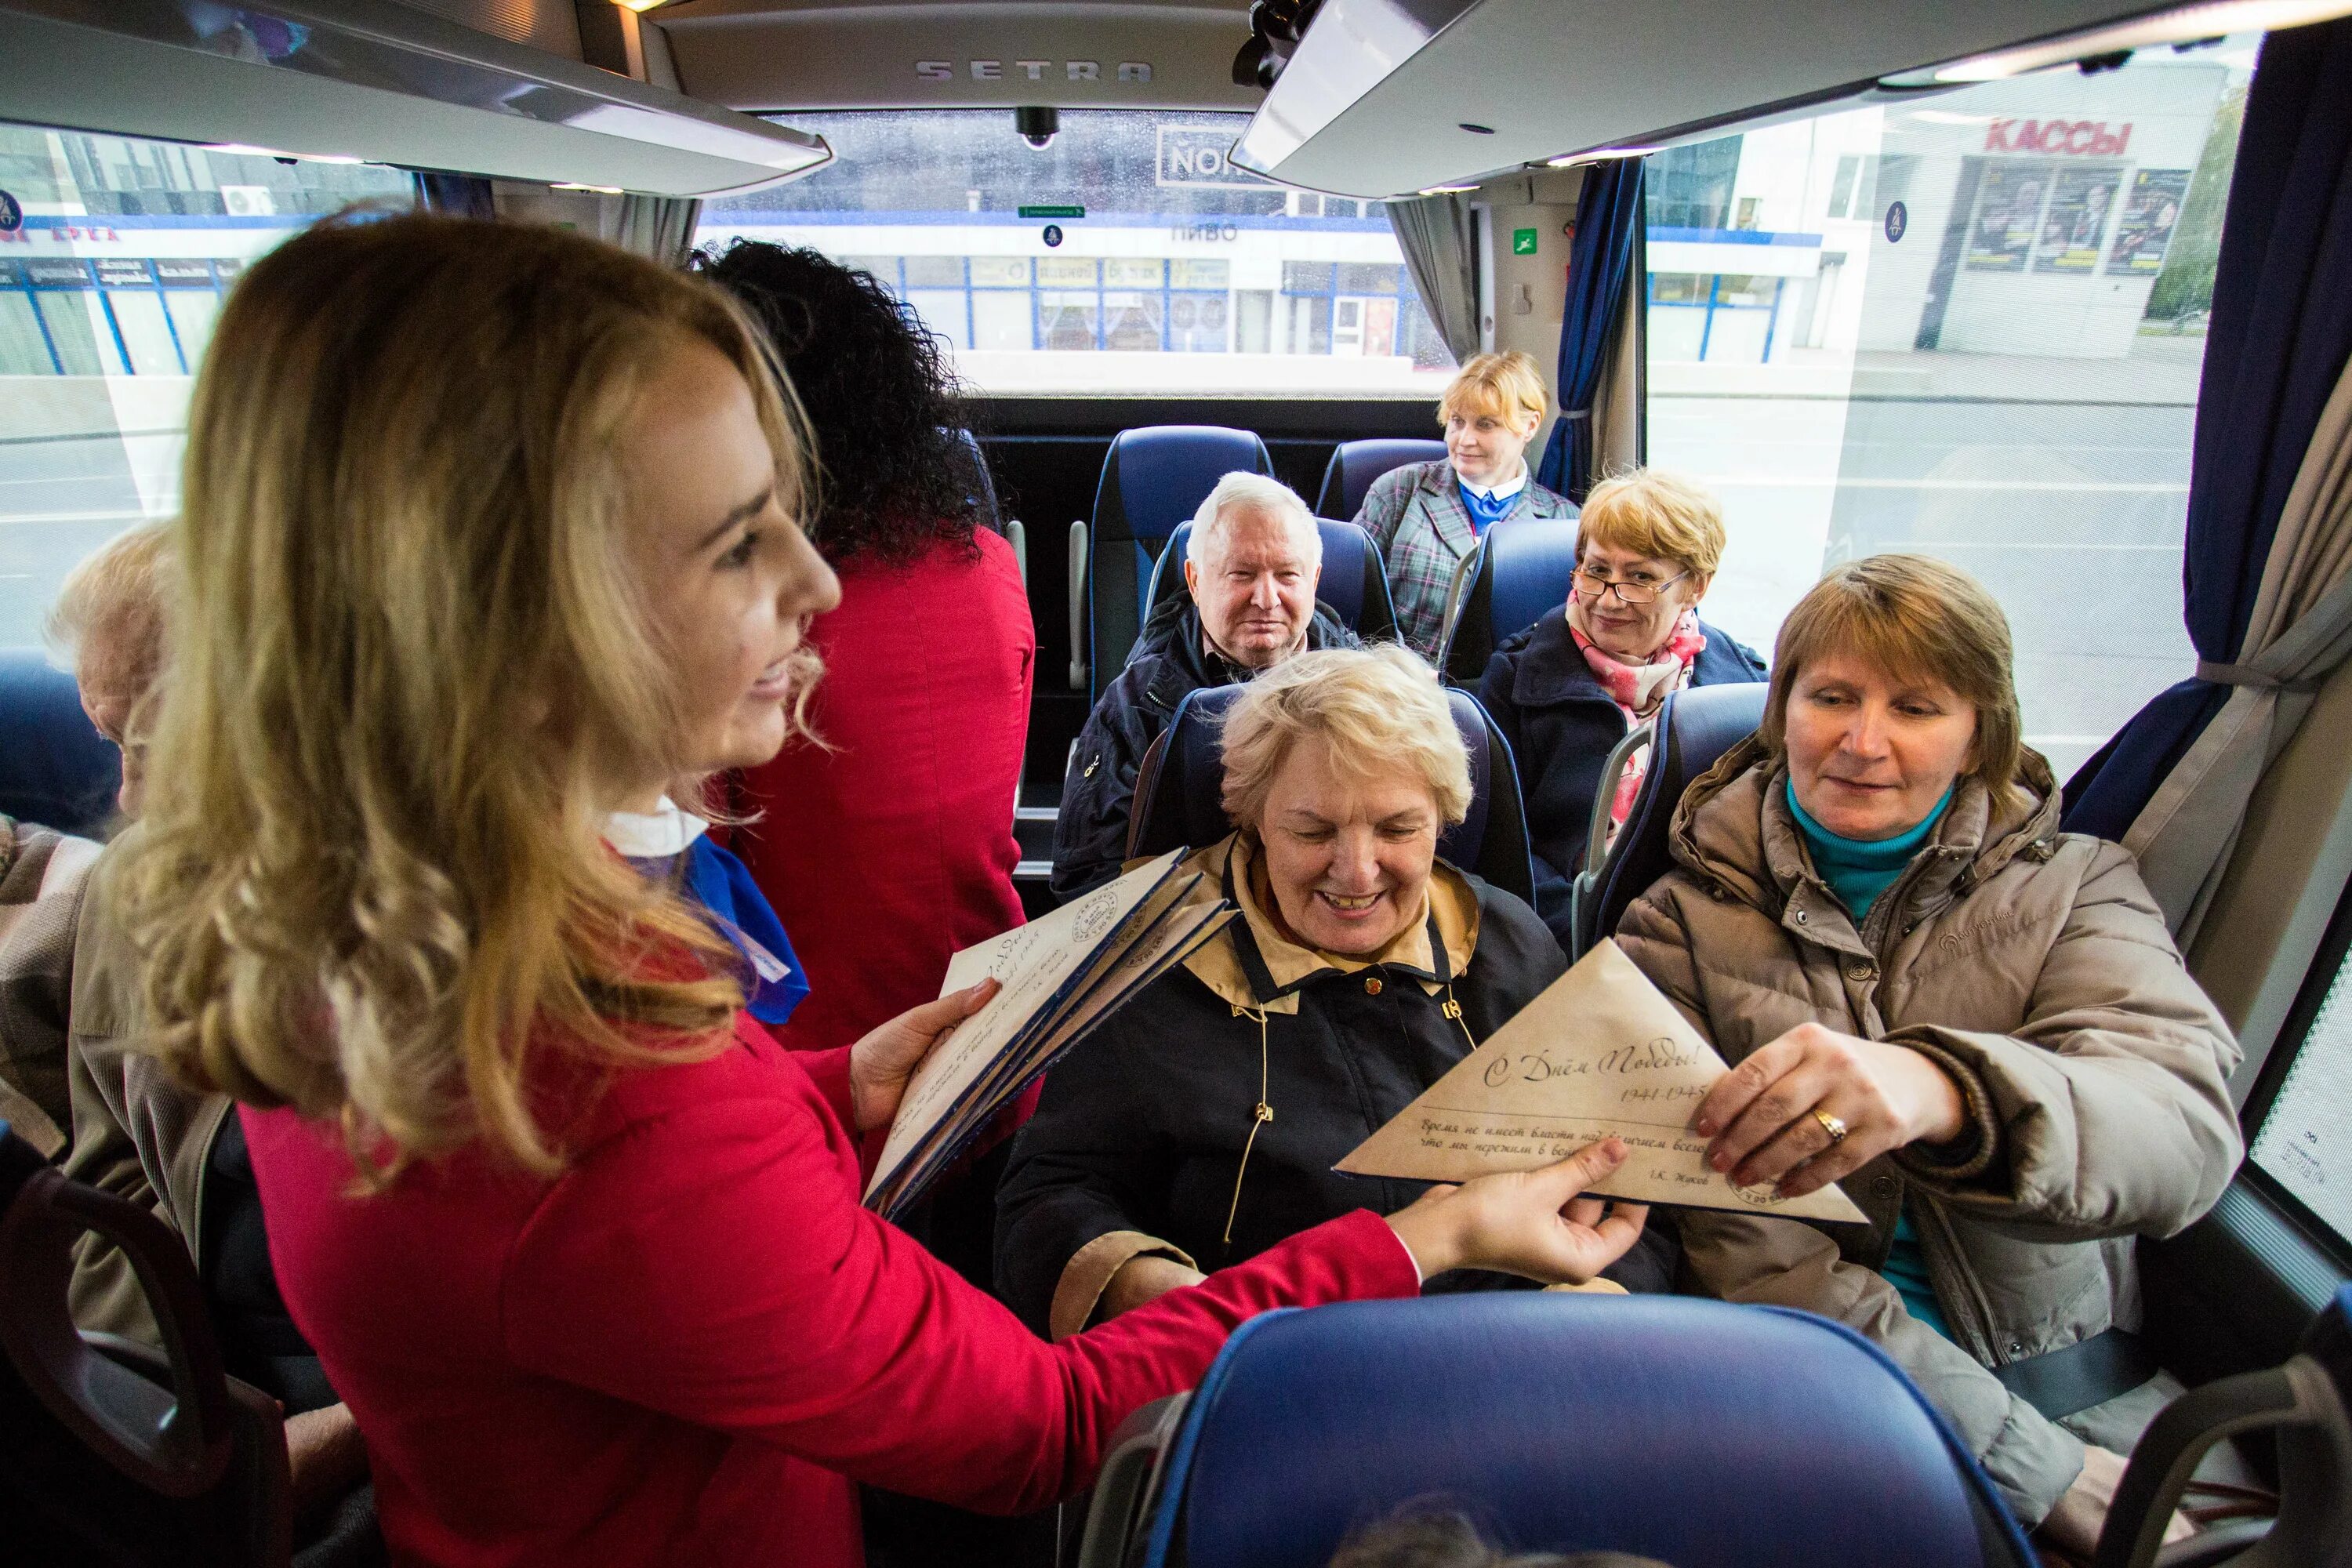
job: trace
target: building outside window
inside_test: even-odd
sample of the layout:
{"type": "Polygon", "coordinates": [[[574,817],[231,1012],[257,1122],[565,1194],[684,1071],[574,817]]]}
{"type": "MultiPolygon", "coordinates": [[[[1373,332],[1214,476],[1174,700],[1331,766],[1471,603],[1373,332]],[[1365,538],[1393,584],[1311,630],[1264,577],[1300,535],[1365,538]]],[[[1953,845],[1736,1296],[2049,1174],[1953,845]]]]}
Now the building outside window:
{"type": "Polygon", "coordinates": [[[2214,256],[2257,39],[2239,37],[2189,50],[2149,49],[2101,74],[2053,70],[1879,107],[1787,122],[1654,155],[1647,168],[1649,460],[1704,480],[1724,497],[1731,549],[1709,597],[1708,617],[1761,649],[1825,564],[1885,550],[1921,550],[1961,563],[1992,589],[2011,616],[2029,740],[2064,778],[2152,695],[2193,668],[2179,599],[2189,457],[2214,256]]]}
{"type": "Polygon", "coordinates": [[[839,163],[802,181],[704,206],[696,243],[719,248],[740,237],[809,247],[876,273],[950,346],[958,374],[982,393],[1434,395],[1453,366],[1409,277],[1381,204],[1286,191],[1229,166],[1223,156],[1246,117],[1216,113],[1064,111],[1056,142],[1041,152],[1026,147],[1001,110],[796,114],[793,125],[823,132],[840,153],[839,163]]]}
{"type": "Polygon", "coordinates": [[[413,198],[409,174],[349,161],[285,160],[258,150],[214,149],[21,126],[0,126],[0,187],[23,208],[22,226],[0,235],[0,647],[34,647],[47,606],[70,566],[125,526],[175,513],[187,399],[224,299],[247,264],[321,216],[363,200],[404,205],[413,198]]]}

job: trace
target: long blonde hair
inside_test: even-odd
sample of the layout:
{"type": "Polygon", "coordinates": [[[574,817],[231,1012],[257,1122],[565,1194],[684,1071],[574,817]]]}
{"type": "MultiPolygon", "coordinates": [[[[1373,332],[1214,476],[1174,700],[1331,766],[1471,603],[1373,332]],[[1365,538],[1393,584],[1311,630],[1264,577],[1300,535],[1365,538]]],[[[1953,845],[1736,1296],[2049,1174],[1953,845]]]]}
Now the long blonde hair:
{"type": "Polygon", "coordinates": [[[531,1102],[532,1065],[551,1051],[613,1067],[716,1049],[741,997],[702,921],[604,847],[601,825],[632,783],[683,771],[674,683],[626,563],[626,494],[617,457],[646,382],[682,342],[707,341],[744,374],[775,457],[780,503],[797,514],[805,485],[798,416],[757,334],[718,289],[561,230],[404,216],[321,224],[256,264],[226,304],[194,395],[176,550],[181,563],[144,822],[113,874],[167,1060],[184,1077],[253,1103],[339,1117],[366,1180],[476,1138],[531,1171],[558,1168],[563,1136],[531,1102]]]}

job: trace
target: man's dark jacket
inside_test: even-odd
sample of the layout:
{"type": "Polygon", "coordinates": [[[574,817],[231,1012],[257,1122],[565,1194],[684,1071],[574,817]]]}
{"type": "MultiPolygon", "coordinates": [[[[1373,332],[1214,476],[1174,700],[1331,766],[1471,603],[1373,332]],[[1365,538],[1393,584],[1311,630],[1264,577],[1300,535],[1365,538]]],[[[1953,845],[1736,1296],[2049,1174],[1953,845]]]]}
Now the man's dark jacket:
{"type": "MultiPolygon", "coordinates": [[[[1570,944],[1569,884],[1581,863],[1601,770],[1608,755],[1629,731],[1626,717],[1592,673],[1572,637],[1562,605],[1501,645],[1491,658],[1476,694],[1511,745],[1521,784],[1536,879],[1536,908],[1565,949],[1570,944]]],[[[1766,663],[1753,651],[1702,620],[1706,646],[1694,661],[1692,686],[1764,681],[1766,663]]]]}
{"type": "MultiPolygon", "coordinates": [[[[1065,901],[1116,878],[1124,861],[1133,796],[1144,752],[1167,728],[1182,699],[1193,689],[1246,681],[1253,672],[1205,650],[1200,618],[1190,595],[1181,595],[1162,604],[1147,623],[1125,668],[1102,693],[1079,736],[1066,781],[1055,826],[1052,890],[1065,901]]],[[[1305,639],[1305,650],[1361,646],[1329,607],[1318,602],[1305,639]]]]}

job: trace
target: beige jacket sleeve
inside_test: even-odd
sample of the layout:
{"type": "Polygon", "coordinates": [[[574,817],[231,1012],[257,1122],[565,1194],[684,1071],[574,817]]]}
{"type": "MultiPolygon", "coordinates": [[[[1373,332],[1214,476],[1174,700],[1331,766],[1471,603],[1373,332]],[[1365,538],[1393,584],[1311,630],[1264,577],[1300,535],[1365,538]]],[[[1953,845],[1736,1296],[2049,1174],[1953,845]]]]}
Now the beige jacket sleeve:
{"type": "MultiPolygon", "coordinates": [[[[86,1041],[73,1041],[68,1063],[72,1114],[72,1143],[62,1170],[66,1176],[168,1216],[148,1179],[134,1142],[99,1084],[98,1070],[113,1070],[119,1089],[121,1063],[111,1052],[89,1050],[86,1041]],[[93,1067],[92,1054],[102,1057],[100,1067],[93,1067]]],[[[127,1256],[96,1233],[86,1233],[76,1244],[68,1300],[73,1320],[82,1331],[116,1333],[152,1345],[160,1345],[161,1336],[127,1256]]]]}
{"type": "Polygon", "coordinates": [[[2128,851],[2102,841],[2087,846],[2091,859],[2060,933],[2042,961],[2023,1026],[2007,1036],[1933,1026],[1896,1030],[1889,1038],[1913,1037],[1959,1060],[1990,1098],[1996,1148],[1981,1173],[1955,1180],[1929,1161],[1898,1154],[1909,1176],[1980,1222],[2029,1239],[2072,1241],[2119,1236],[2176,1234],[2210,1209],[2242,1157],[2242,1144],[2225,1080],[2241,1054],[2226,1025],[2185,967],[2128,851]]]}
{"type": "MultiPolygon", "coordinates": [[[[2031,1527],[2045,1516],[2081,1472],[2083,1442],[2018,1398],[1961,1347],[1910,1316],[1895,1289],[1874,1270],[1843,1260],[1834,1239],[1803,1223],[1694,1208],[1678,1215],[1686,1268],[1706,1294],[1731,1302],[1787,1307],[1829,1316],[1866,1335],[1888,1352],[1953,1424],[2020,1519],[2031,1527]]],[[[1632,905],[1615,934],[1620,946],[1703,1035],[1713,1035],[1700,1001],[1695,961],[1670,889],[1654,889],[1632,905]]]]}

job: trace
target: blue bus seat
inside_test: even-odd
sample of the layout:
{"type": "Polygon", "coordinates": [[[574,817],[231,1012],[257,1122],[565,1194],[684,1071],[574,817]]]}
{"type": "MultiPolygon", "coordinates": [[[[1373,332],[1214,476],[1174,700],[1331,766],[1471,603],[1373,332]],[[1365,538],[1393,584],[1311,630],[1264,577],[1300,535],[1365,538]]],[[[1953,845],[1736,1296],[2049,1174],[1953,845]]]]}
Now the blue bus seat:
{"type": "MultiPolygon", "coordinates": [[[[1394,640],[1397,634],[1394,608],[1381,552],[1368,533],[1355,523],[1316,519],[1322,543],[1322,570],[1317,598],[1365,641],[1394,640]]],[[[1145,619],[1148,623],[1166,601],[1185,592],[1183,564],[1193,524],[1189,521],[1177,528],[1153,565],[1146,599],[1145,619]]]]}
{"type": "MultiPolygon", "coordinates": [[[[1148,749],[1139,771],[1127,848],[1128,858],[1157,855],[1180,847],[1203,847],[1233,830],[1223,806],[1222,727],[1223,716],[1244,688],[1234,685],[1193,690],[1182,700],[1167,730],[1148,749]]],[[[1441,834],[1437,852],[1442,858],[1530,903],[1533,898],[1532,862],[1516,768],[1507,742],[1475,698],[1458,689],[1447,689],[1453,714],[1469,753],[1473,797],[1466,819],[1441,834]]]]}
{"type": "Polygon", "coordinates": [[[1005,530],[987,459],[977,437],[969,429],[956,429],[951,432],[958,444],[959,476],[969,498],[975,505],[975,517],[981,526],[1001,532],[1005,530]]]}
{"type": "Polygon", "coordinates": [[[1567,600],[1574,570],[1580,525],[1577,521],[1527,520],[1495,525],[1458,567],[1438,660],[1441,676],[1458,685],[1475,685],[1496,647],[1567,600]]]}
{"type": "Polygon", "coordinates": [[[0,650],[0,815],[40,824],[63,832],[89,835],[114,815],[121,762],[115,747],[102,737],[85,713],[72,676],[51,666],[37,649],[0,650]]]}
{"type": "Polygon", "coordinates": [[[1078,1568],[1135,1561],[1152,1568],[1322,1568],[1350,1532],[1417,1505],[1459,1509],[1511,1552],[1623,1551],[1684,1568],[1821,1568],[1822,1564],[1903,1563],[1908,1568],[2029,1568],[2034,1562],[2021,1531],[1969,1449],[1894,1362],[1857,1332],[1795,1310],[1672,1297],[1496,1292],[1348,1303],[1264,1313],[1235,1331],[1195,1392],[1146,1408],[1116,1436],[1091,1510],[1078,1568]]]}
{"type": "Polygon", "coordinates": [[[290,1561],[292,1518],[286,1443],[276,1401],[227,1375],[188,1246],[156,1215],[127,1200],[68,1180],[0,1121],[0,1516],[6,1517],[10,1561],[264,1568],[290,1561]],[[75,1243],[94,1230],[129,1256],[163,1338],[162,1352],[110,1335],[78,1333],[67,1306],[75,1243]]]}
{"type": "Polygon", "coordinates": [[[1272,476],[1272,458],[1263,440],[1254,432],[1208,426],[1164,426],[1127,429],[1115,437],[1107,455],[1083,553],[1086,684],[1091,697],[1121,668],[1146,616],[1146,593],[1152,566],[1169,537],[1190,518],[1222,477],[1236,470],[1272,476]]]}
{"type": "Polygon", "coordinates": [[[1385,474],[1404,466],[1443,459],[1448,455],[1444,442],[1437,440],[1382,438],[1341,442],[1335,448],[1325,471],[1315,506],[1317,516],[1341,521],[1355,521],[1371,485],[1385,474]]]}
{"type": "MultiPolygon", "coordinates": [[[[1597,861],[1588,847],[1585,865],[1575,873],[1572,894],[1573,958],[1581,956],[1601,937],[1612,933],[1632,902],[1673,867],[1669,835],[1674,814],[1687,786],[1761,725],[1769,689],[1766,682],[1698,686],[1669,694],[1651,723],[1652,752],[1638,795],[1615,841],[1597,861]]],[[[1616,791],[1620,767],[1606,768],[1596,791],[1589,845],[1601,839],[1616,791]]],[[[1612,758],[1622,765],[1625,747],[1612,758]]]]}

